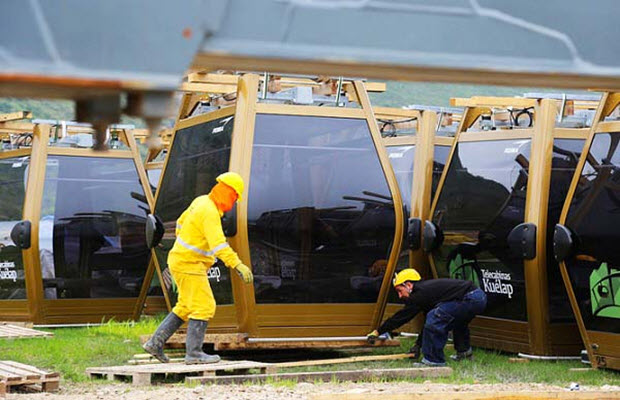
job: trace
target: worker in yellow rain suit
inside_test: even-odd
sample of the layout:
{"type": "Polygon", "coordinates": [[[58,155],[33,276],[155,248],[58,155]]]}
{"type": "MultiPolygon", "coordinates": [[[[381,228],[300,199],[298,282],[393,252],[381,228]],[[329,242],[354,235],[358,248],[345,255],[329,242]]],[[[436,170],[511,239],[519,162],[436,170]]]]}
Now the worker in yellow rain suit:
{"type": "Polygon", "coordinates": [[[251,270],[243,264],[235,252],[228,244],[222,229],[221,218],[225,212],[231,210],[237,200],[241,198],[244,185],[242,178],[234,172],[226,172],[216,177],[217,183],[209,194],[197,197],[183,213],[177,221],[176,240],[168,258],[168,265],[179,292],[177,304],[160,325],[152,337],[142,348],[162,362],[170,362],[163,350],[165,342],[184,322],[188,322],[185,363],[192,364],[214,363],[220,360],[220,356],[207,354],[202,351],[203,340],[208,321],[214,316],[216,304],[208,280],[207,273],[218,257],[228,267],[234,269],[246,284],[252,283],[253,277],[251,270]]]}

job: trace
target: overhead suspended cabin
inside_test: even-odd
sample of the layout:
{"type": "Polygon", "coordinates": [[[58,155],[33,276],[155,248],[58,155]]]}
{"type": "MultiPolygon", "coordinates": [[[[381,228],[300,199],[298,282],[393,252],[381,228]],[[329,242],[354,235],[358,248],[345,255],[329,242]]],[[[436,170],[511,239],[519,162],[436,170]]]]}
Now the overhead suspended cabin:
{"type": "MultiPolygon", "coordinates": [[[[89,125],[62,121],[46,121],[20,122],[15,119],[0,123],[2,149],[0,153],[0,201],[3,205],[0,214],[0,320],[29,321],[39,324],[99,323],[109,319],[124,320],[137,318],[147,294],[157,295],[144,286],[149,254],[145,238],[145,221],[152,200],[130,129],[122,126],[111,127],[108,131],[108,151],[95,152],[92,148],[92,130],[89,125]]],[[[29,114],[23,112],[19,119],[30,118],[29,114]]]]}
{"type": "Polygon", "coordinates": [[[561,271],[590,361],[593,367],[620,369],[620,253],[618,249],[620,238],[620,116],[618,108],[620,93],[611,92],[603,94],[596,117],[574,175],[559,224],[555,228],[554,245],[556,258],[560,261],[561,271]]]}
{"type": "MultiPolygon", "coordinates": [[[[427,256],[421,249],[420,236],[414,233],[421,228],[421,221],[429,220],[430,204],[454,140],[456,126],[452,124],[460,115],[461,109],[426,106],[412,106],[405,109],[374,107],[375,115],[391,165],[399,185],[403,205],[404,221],[410,221],[408,225],[412,235],[417,238],[416,242],[408,241],[407,231],[404,236],[396,272],[406,268],[415,268],[425,278],[432,278],[427,256]]],[[[403,307],[394,290],[389,291],[385,319],[403,307]]],[[[420,317],[414,321],[411,330],[418,331],[420,327],[420,317]]]]}
{"type": "MultiPolygon", "coordinates": [[[[507,98],[477,97],[453,100],[453,105],[465,107],[454,145],[431,208],[432,221],[427,221],[423,229],[423,246],[436,276],[471,280],[487,293],[488,304],[484,313],[471,323],[472,342],[478,346],[533,355],[577,355],[583,346],[565,290],[552,255],[552,230],[557,221],[588,132],[588,118],[579,110],[574,116],[575,100],[542,96],[535,98],[507,98]]],[[[591,109],[596,107],[597,101],[586,102],[591,109]]]]}
{"type": "Polygon", "coordinates": [[[312,79],[294,76],[191,74],[182,89],[186,90],[155,202],[155,213],[163,222],[165,229],[162,242],[154,249],[157,270],[166,286],[170,306],[174,305],[176,296],[166,264],[167,255],[173,244],[175,221],[195,197],[209,192],[219,174],[228,170],[240,173],[246,183],[246,193],[233,211],[224,217],[223,225],[230,244],[254,273],[254,285],[245,285],[221,263],[214,264],[208,274],[218,307],[209,329],[215,332],[242,332],[254,337],[296,337],[362,335],[381,321],[402,238],[403,216],[393,210],[402,208],[396,181],[389,164],[363,82],[344,79],[312,79]],[[379,270],[374,265],[386,265],[379,270]]]}

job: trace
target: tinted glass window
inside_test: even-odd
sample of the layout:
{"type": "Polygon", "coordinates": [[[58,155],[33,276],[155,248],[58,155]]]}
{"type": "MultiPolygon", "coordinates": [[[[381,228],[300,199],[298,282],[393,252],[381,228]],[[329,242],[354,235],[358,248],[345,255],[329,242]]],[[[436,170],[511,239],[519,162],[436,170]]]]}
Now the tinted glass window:
{"type": "Polygon", "coordinates": [[[566,225],[572,229],[578,237],[578,248],[575,256],[566,263],[574,291],[587,329],[617,333],[620,332],[620,253],[618,249],[620,240],[620,133],[596,133],[586,164],[570,207],[566,225]]]}
{"type": "Polygon", "coordinates": [[[45,295],[46,299],[75,298],[112,298],[135,297],[139,294],[148,262],[148,252],[145,239],[145,218],[148,208],[133,160],[127,159],[49,156],[46,171],[39,235],[40,258],[45,295]]]}
{"type": "Polygon", "coordinates": [[[445,239],[443,246],[432,254],[439,276],[472,280],[488,294],[488,305],[484,315],[496,317],[526,320],[526,310],[523,261],[512,255],[507,244],[507,236],[512,229],[524,220],[524,213],[530,150],[530,139],[458,143],[443,185],[432,220],[444,231],[445,239]]]}
{"type": "Polygon", "coordinates": [[[557,139],[554,141],[549,199],[548,203],[547,236],[547,249],[546,258],[548,281],[550,316],[552,322],[574,321],[574,315],[567,294],[558,264],[555,260],[553,253],[553,234],[555,225],[559,222],[560,215],[584,144],[584,140],[557,139]]]}
{"type": "MultiPolygon", "coordinates": [[[[414,162],[415,156],[415,145],[410,145],[406,146],[390,146],[386,147],[387,152],[399,186],[403,204],[403,220],[405,221],[410,217],[414,162]]],[[[406,244],[406,232],[404,232],[403,244],[401,248],[401,253],[398,260],[396,272],[409,267],[409,251],[406,244]]],[[[388,298],[388,302],[395,302],[398,298],[394,291],[390,291],[388,298]]]]}
{"type": "Polygon", "coordinates": [[[29,156],[20,158],[0,159],[0,288],[0,300],[7,300],[26,299],[25,280],[22,252],[18,249],[10,238],[10,234],[15,224],[22,220],[29,160],[29,156]]]}
{"type": "Polygon", "coordinates": [[[446,163],[451,151],[451,146],[442,146],[436,145],[434,148],[433,173],[432,179],[431,200],[434,198],[438,185],[446,163]]]}
{"type": "Polygon", "coordinates": [[[155,194],[158,186],[162,170],[162,169],[158,168],[156,169],[147,169],[146,171],[150,186],[153,194],[155,194]]]}
{"type": "Polygon", "coordinates": [[[248,229],[252,262],[255,278],[256,302],[261,303],[351,303],[376,302],[394,235],[395,216],[389,190],[366,120],[272,115],[257,115],[248,199],[248,229]]]}
{"type": "MultiPolygon", "coordinates": [[[[410,210],[413,178],[413,171],[415,152],[415,145],[409,145],[407,146],[387,146],[386,149],[399,186],[403,204],[406,210],[410,210]]],[[[406,216],[408,217],[409,213],[407,211],[406,216]]]]}
{"type": "MultiPolygon", "coordinates": [[[[207,194],[216,183],[215,178],[220,174],[229,170],[229,166],[233,121],[234,117],[230,116],[183,129],[176,132],[169,156],[155,208],[155,212],[164,222],[166,230],[163,240],[157,248],[156,252],[166,286],[173,302],[176,303],[176,291],[167,267],[167,256],[175,241],[175,228],[177,219],[196,197],[207,194]]],[[[211,269],[209,275],[211,287],[218,304],[233,304],[232,289],[229,270],[223,263],[218,262],[211,269]]]]}

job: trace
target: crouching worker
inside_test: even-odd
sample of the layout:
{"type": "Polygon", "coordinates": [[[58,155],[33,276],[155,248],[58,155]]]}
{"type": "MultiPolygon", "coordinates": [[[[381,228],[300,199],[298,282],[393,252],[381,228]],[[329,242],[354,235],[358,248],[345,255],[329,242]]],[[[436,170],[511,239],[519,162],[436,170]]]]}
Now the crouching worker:
{"type": "Polygon", "coordinates": [[[176,305],[163,321],[149,341],[143,345],[144,350],[164,363],[169,361],[163,350],[165,342],[184,322],[188,322],[187,331],[185,364],[214,363],[220,361],[219,355],[208,355],[201,350],[208,321],[215,315],[216,303],[206,274],[218,257],[228,267],[235,270],[246,284],[252,283],[253,277],[251,270],[241,262],[238,256],[227,243],[221,224],[221,218],[224,213],[232,209],[236,201],[241,198],[244,185],[241,176],[231,171],[220,175],[216,178],[217,182],[209,194],[197,197],[183,213],[177,221],[176,240],[167,260],[172,276],[178,288],[178,299],[176,305]]]}
{"type": "Polygon", "coordinates": [[[473,318],[484,311],[487,301],[486,294],[469,281],[453,279],[434,279],[422,281],[417,271],[413,269],[405,269],[397,273],[393,281],[393,285],[399,296],[405,303],[405,307],[397,312],[377,329],[366,336],[371,340],[382,334],[392,331],[413,319],[420,312],[425,312],[426,318],[422,335],[422,363],[431,366],[445,366],[444,348],[450,331],[453,332],[454,345],[457,353],[452,359],[459,360],[471,357],[472,352],[468,325],[473,318]]]}

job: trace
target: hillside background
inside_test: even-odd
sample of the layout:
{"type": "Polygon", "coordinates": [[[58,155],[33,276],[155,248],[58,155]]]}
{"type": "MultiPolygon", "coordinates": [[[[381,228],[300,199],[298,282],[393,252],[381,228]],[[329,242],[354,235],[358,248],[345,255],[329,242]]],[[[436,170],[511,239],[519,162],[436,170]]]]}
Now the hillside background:
{"type": "MultiPolygon", "coordinates": [[[[511,87],[434,83],[397,82],[390,80],[387,84],[387,91],[383,93],[371,93],[370,97],[373,104],[378,106],[399,107],[412,104],[417,104],[441,106],[449,106],[450,97],[470,97],[476,95],[499,96],[512,96],[521,95],[526,92],[560,92],[556,90],[533,88],[511,87]]],[[[74,102],[64,100],[42,100],[7,98],[0,98],[0,113],[25,110],[33,112],[34,118],[43,119],[51,119],[74,120],[74,102]]],[[[124,117],[122,123],[133,123],[139,126],[144,126],[139,119],[124,117]]],[[[570,91],[570,93],[584,93],[577,91],[570,91]]]]}

